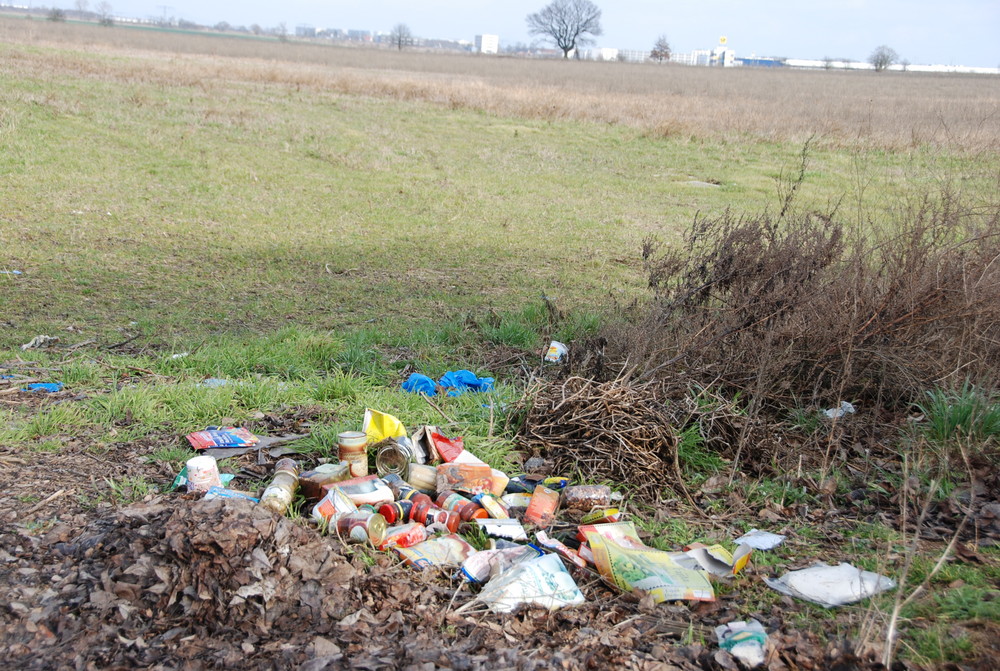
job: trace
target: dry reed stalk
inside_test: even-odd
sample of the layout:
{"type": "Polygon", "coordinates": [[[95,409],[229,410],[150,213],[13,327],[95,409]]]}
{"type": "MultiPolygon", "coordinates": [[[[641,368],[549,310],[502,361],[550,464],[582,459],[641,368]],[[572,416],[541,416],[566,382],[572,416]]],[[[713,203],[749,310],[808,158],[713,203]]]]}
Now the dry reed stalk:
{"type": "Polygon", "coordinates": [[[555,61],[387,51],[188,34],[153,33],[121,27],[111,30],[93,26],[30,22],[0,16],[0,40],[9,45],[38,45],[60,49],[58,53],[30,52],[16,46],[0,59],[0,67],[28,68],[40,77],[68,70],[83,76],[147,82],[163,82],[209,88],[254,82],[338,92],[344,94],[424,101],[454,109],[472,109],[499,115],[553,120],[570,119],[627,125],[651,137],[699,138],[710,136],[796,142],[818,135],[817,145],[902,149],[927,145],[980,153],[1000,147],[1000,120],[995,116],[1000,97],[989,76],[755,70],[590,62],[563,63],[555,61]],[[88,50],[88,54],[69,50],[74,45],[88,50]]]}

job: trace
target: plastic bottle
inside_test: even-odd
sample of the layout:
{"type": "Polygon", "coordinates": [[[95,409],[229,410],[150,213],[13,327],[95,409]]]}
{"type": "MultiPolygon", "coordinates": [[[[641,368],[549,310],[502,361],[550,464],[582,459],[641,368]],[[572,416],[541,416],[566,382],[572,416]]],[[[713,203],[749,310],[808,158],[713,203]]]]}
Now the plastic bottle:
{"type": "Polygon", "coordinates": [[[265,490],[261,497],[259,505],[273,512],[284,515],[292,501],[298,485],[298,475],[299,471],[297,463],[292,459],[285,458],[278,461],[275,467],[275,475],[270,484],[265,490]]]}
{"type": "Polygon", "coordinates": [[[489,517],[489,513],[479,505],[457,493],[448,489],[439,493],[436,504],[444,509],[457,513],[463,522],[467,522],[475,518],[484,519],[489,517]]]}

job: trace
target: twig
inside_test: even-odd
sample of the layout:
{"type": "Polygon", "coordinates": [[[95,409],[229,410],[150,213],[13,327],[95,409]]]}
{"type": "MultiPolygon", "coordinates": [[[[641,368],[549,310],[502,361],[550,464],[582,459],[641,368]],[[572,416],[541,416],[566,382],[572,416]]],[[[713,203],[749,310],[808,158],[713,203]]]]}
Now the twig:
{"type": "Polygon", "coordinates": [[[489,418],[490,416],[489,423],[488,438],[492,438],[494,430],[494,398],[491,394],[490,399],[490,404],[489,408],[490,412],[489,418]]]}
{"type": "Polygon", "coordinates": [[[420,391],[420,394],[428,404],[440,413],[443,418],[452,425],[457,423],[447,415],[438,405],[434,403],[426,393],[420,391]]]}
{"type": "Polygon", "coordinates": [[[141,337],[142,333],[137,333],[137,334],[123,341],[113,344],[105,346],[104,349],[109,350],[117,348],[128,344],[141,337]]]}
{"type": "Polygon", "coordinates": [[[16,386],[38,382],[40,380],[37,378],[21,378],[17,379],[8,379],[0,380],[0,386],[8,386],[12,385],[16,386]]]}
{"type": "Polygon", "coordinates": [[[25,512],[25,515],[29,515],[32,514],[47,504],[66,493],[67,490],[61,489],[54,493],[25,512]]]}

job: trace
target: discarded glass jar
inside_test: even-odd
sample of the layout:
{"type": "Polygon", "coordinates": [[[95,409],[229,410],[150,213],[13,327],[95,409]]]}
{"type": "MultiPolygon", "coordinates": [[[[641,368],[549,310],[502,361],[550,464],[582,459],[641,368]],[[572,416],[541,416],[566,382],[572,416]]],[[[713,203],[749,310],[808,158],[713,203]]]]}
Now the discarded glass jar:
{"type": "Polygon", "coordinates": [[[597,507],[608,507],[611,502],[611,488],[605,485],[578,485],[565,487],[562,491],[563,503],[567,509],[589,511],[597,507]]]}
{"type": "Polygon", "coordinates": [[[437,500],[437,505],[446,510],[454,512],[458,514],[463,522],[467,522],[473,519],[484,519],[490,516],[484,508],[454,491],[446,490],[439,493],[437,500]]]}
{"type": "Polygon", "coordinates": [[[294,460],[285,458],[278,461],[275,467],[275,474],[270,485],[265,490],[261,497],[259,505],[278,514],[285,514],[291,503],[298,485],[298,465],[294,460]]]}
{"type": "Polygon", "coordinates": [[[433,466],[422,464],[410,464],[408,468],[408,473],[405,479],[411,486],[421,491],[426,493],[435,491],[436,487],[437,469],[433,466]]]}
{"type": "Polygon", "coordinates": [[[413,458],[413,452],[407,444],[409,441],[405,436],[394,440],[386,441],[378,450],[376,454],[376,469],[379,476],[383,477],[389,474],[397,475],[404,480],[408,476],[410,464],[413,458]]]}
{"type": "Polygon", "coordinates": [[[336,464],[329,463],[320,465],[309,471],[304,472],[299,475],[299,487],[302,494],[307,500],[318,500],[324,496],[323,485],[339,482],[350,478],[350,462],[342,461],[336,464]]]}

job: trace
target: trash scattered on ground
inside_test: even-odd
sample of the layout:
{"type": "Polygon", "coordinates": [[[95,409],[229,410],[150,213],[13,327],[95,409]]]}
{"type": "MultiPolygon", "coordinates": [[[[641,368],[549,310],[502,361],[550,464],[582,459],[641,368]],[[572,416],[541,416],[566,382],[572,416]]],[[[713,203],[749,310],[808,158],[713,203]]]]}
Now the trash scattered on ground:
{"type": "Polygon", "coordinates": [[[494,382],[494,378],[480,378],[470,371],[464,369],[456,371],[448,371],[439,379],[438,384],[443,388],[447,389],[447,396],[457,396],[468,391],[477,392],[487,392],[493,390],[494,382]]]}
{"type": "Polygon", "coordinates": [[[23,275],[22,271],[18,270],[0,270],[0,274],[7,275],[23,275]]]}
{"type": "Polygon", "coordinates": [[[237,498],[247,500],[255,503],[259,503],[260,499],[254,497],[247,493],[222,487],[212,486],[205,492],[204,500],[211,500],[217,498],[237,498]]]}
{"type": "Polygon", "coordinates": [[[452,533],[445,536],[437,537],[417,544],[408,548],[395,548],[397,555],[408,565],[416,569],[421,569],[431,567],[460,567],[465,560],[475,552],[474,548],[457,534],[452,533]]]}
{"type": "Polygon", "coordinates": [[[218,388],[226,386],[230,384],[230,380],[223,378],[208,378],[203,380],[199,385],[210,388],[218,388]]]}
{"type": "Polygon", "coordinates": [[[35,383],[29,384],[21,390],[23,391],[30,392],[38,392],[53,393],[61,391],[64,385],[60,382],[54,382],[52,383],[35,383]]]}
{"type": "Polygon", "coordinates": [[[178,353],[176,353],[170,356],[169,358],[173,360],[178,359],[184,358],[190,355],[190,353],[186,351],[178,353]]]}
{"type": "Polygon", "coordinates": [[[560,362],[568,353],[568,347],[563,343],[556,341],[552,341],[549,346],[544,356],[544,361],[554,363],[560,362]]]}
{"type": "Polygon", "coordinates": [[[469,370],[448,371],[436,382],[431,378],[425,375],[413,372],[402,385],[403,390],[412,393],[420,393],[429,396],[434,396],[441,392],[448,396],[455,397],[467,392],[488,392],[493,390],[495,379],[487,377],[480,378],[470,371],[469,370]]]}
{"type": "Polygon", "coordinates": [[[488,605],[496,613],[509,612],[520,604],[538,604],[550,610],[585,602],[585,598],[574,580],[563,564],[556,555],[548,554],[532,559],[526,559],[518,562],[489,581],[478,595],[477,600],[488,605]]]}
{"type": "Polygon", "coordinates": [[[850,403],[846,401],[842,401],[839,407],[831,408],[822,412],[828,419],[836,419],[848,414],[854,414],[856,411],[855,407],[850,403]]]}
{"type": "MultiPolygon", "coordinates": [[[[178,474],[167,489],[167,491],[172,491],[183,488],[187,491],[193,490],[189,485],[188,468],[186,464],[178,474]]],[[[228,487],[229,483],[235,478],[235,474],[220,473],[219,477],[222,487],[228,487]]],[[[215,457],[206,457],[213,459],[215,457]]]]}
{"type": "Polygon", "coordinates": [[[735,621],[716,627],[715,632],[720,648],[727,651],[749,668],[753,668],[763,663],[765,658],[765,651],[768,639],[767,632],[757,620],[753,619],[747,621],[735,621]]]}
{"type": "Polygon", "coordinates": [[[362,432],[367,435],[367,442],[373,444],[378,443],[387,438],[406,437],[407,433],[404,425],[395,416],[375,410],[366,409],[362,424],[362,432]]]}
{"type": "Polygon", "coordinates": [[[786,537],[782,535],[760,530],[753,528],[741,537],[734,540],[737,545],[747,545],[756,550],[760,550],[765,551],[774,549],[783,543],[786,537]]]}
{"type": "MultiPolygon", "coordinates": [[[[293,459],[278,460],[272,477],[257,505],[278,515],[288,514],[297,498],[304,498],[320,531],[347,543],[362,544],[393,554],[412,569],[439,568],[468,582],[473,595],[458,611],[480,603],[496,613],[506,613],[525,603],[555,609],[585,602],[575,578],[599,574],[610,587],[646,593],[651,603],[716,600],[711,579],[731,580],[745,568],[755,547],[775,548],[784,537],[753,529],[731,550],[721,545],[692,544],[674,553],[647,546],[621,508],[610,506],[623,498],[606,485],[580,485],[554,470],[550,461],[532,462],[542,472],[507,475],[486,463],[466,447],[463,437],[447,435],[435,426],[418,426],[410,439],[407,428],[396,416],[367,408],[359,431],[343,431],[337,435],[337,462],[318,464],[302,473],[293,459]],[[489,548],[477,551],[470,539],[480,547],[488,540],[489,548]]],[[[231,449],[246,451],[271,437],[259,438],[242,427],[212,427],[186,437],[201,454],[187,462],[188,490],[206,492],[206,498],[255,500],[255,493],[225,489],[228,483],[213,456],[231,449]]],[[[724,649],[750,665],[763,653],[754,628],[737,636],[737,623],[721,634],[724,649]]],[[[805,598],[817,598],[811,590],[824,580],[813,576],[799,579],[794,572],[771,586],[805,598]]],[[[849,582],[842,567],[863,575],[844,564],[832,581],[840,586],[849,582]]],[[[843,595],[828,596],[824,604],[845,603],[843,595]]],[[[865,595],[875,592],[865,587],[853,591],[865,595]]]]}
{"type": "Polygon", "coordinates": [[[784,594],[806,600],[829,608],[857,602],[884,591],[894,589],[897,585],[892,579],[873,572],[863,571],[845,562],[835,566],[822,563],[818,563],[808,568],[790,572],[777,579],[764,579],[769,586],[784,594]]]}
{"type": "Polygon", "coordinates": [[[208,427],[206,430],[192,433],[186,436],[192,447],[197,450],[220,448],[233,448],[253,446],[260,441],[257,437],[245,429],[233,427],[208,427]]]}
{"type": "Polygon", "coordinates": [[[733,554],[720,545],[706,546],[696,543],[686,547],[684,554],[696,562],[678,561],[680,565],[690,568],[695,568],[699,567],[711,574],[718,577],[728,577],[738,574],[748,563],[753,550],[749,545],[739,545],[733,554]]]}
{"type": "Polygon", "coordinates": [[[217,461],[213,456],[201,455],[188,460],[186,464],[186,483],[188,491],[206,491],[214,487],[222,488],[223,485],[218,467],[217,461]]]}
{"type": "Polygon", "coordinates": [[[679,600],[714,601],[714,591],[704,571],[681,566],[677,560],[677,554],[645,547],[631,522],[583,526],[580,531],[585,535],[590,552],[599,571],[606,580],[626,591],[636,589],[650,593],[656,603],[679,600]]]}
{"type": "Polygon", "coordinates": [[[283,515],[291,505],[299,484],[299,471],[298,464],[292,459],[284,458],[277,462],[273,479],[261,496],[260,501],[261,506],[275,513],[283,515]]]}
{"type": "Polygon", "coordinates": [[[59,337],[54,337],[46,335],[38,335],[27,343],[21,345],[21,350],[27,350],[46,347],[60,341],[59,337]]]}

